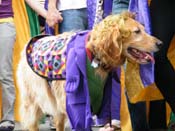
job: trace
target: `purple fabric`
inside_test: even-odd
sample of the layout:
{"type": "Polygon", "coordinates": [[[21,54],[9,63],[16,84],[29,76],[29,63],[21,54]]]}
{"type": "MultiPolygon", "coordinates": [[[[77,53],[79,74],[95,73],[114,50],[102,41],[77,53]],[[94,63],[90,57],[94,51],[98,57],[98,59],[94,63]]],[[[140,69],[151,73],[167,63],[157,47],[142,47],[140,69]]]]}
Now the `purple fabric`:
{"type": "Polygon", "coordinates": [[[103,17],[104,15],[104,18],[109,15],[112,14],[112,6],[113,0],[104,0],[103,8],[104,12],[103,17]]]}
{"type": "Polygon", "coordinates": [[[0,20],[2,18],[13,17],[12,3],[12,0],[2,0],[2,3],[0,5],[0,20]]]}
{"type": "MultiPolygon", "coordinates": [[[[150,34],[151,34],[151,30],[150,15],[148,4],[148,0],[130,0],[129,9],[129,11],[137,13],[136,14],[136,20],[137,20],[145,26],[145,30],[150,34]]],[[[153,83],[154,81],[154,67],[153,63],[149,63],[151,64],[141,65],[140,66],[140,75],[143,83],[145,87],[153,83]]]]}
{"type": "MultiPolygon", "coordinates": [[[[111,118],[113,119],[120,120],[120,110],[121,96],[121,86],[120,84],[122,83],[120,83],[113,78],[117,76],[113,76],[112,83],[113,84],[112,87],[112,93],[111,108],[111,118]]],[[[117,75],[120,80],[121,72],[121,68],[118,68],[118,69],[114,71],[115,74],[115,71],[117,75]]]]}
{"type": "MultiPolygon", "coordinates": [[[[87,0],[87,5],[88,17],[88,21],[89,29],[92,29],[94,25],[95,15],[96,17],[96,12],[97,0],[87,0]]],[[[103,0],[103,10],[104,12],[103,16],[104,18],[110,14],[112,13],[112,0],[103,0]]]]}
{"type": "Polygon", "coordinates": [[[78,129],[84,131],[90,131],[92,121],[90,107],[90,102],[88,93],[88,89],[87,84],[88,86],[86,79],[86,72],[85,65],[86,61],[85,46],[84,48],[85,42],[85,37],[86,33],[81,37],[82,36],[78,36],[73,40],[75,41],[71,41],[69,48],[66,50],[68,50],[67,61],[66,72],[67,70],[66,76],[67,80],[66,81],[66,108],[70,122],[71,126],[73,130],[78,131],[78,129]],[[82,79],[81,80],[81,76],[84,76],[84,79],[82,79]],[[78,85],[76,84],[77,82],[78,84],[78,85]]]}
{"type": "MultiPolygon", "coordinates": [[[[45,25],[45,33],[47,34],[54,35],[55,33],[54,29],[48,26],[47,22],[45,25]]],[[[48,0],[45,0],[45,2],[44,6],[47,11],[48,9],[48,0]]]]}
{"type": "MultiPolygon", "coordinates": [[[[67,54],[66,75],[66,89],[65,87],[66,93],[66,108],[71,125],[72,129],[76,131],[89,131],[91,130],[91,126],[93,123],[92,119],[92,115],[90,106],[90,102],[88,84],[86,76],[86,63],[85,38],[88,32],[84,32],[77,34],[77,35],[69,44],[69,46],[67,50],[67,54]]],[[[118,84],[112,80],[112,77],[109,77],[105,86],[105,91],[101,112],[97,115],[104,121],[110,120],[111,116],[111,111],[117,112],[119,116],[120,113],[120,84],[118,84]],[[113,110],[110,107],[114,108],[111,105],[111,101],[110,97],[112,96],[111,94],[112,87],[117,93],[117,97],[114,102],[116,106],[113,110]]],[[[118,119],[120,117],[118,116],[117,116],[118,119]]]]}
{"type": "Polygon", "coordinates": [[[96,13],[96,10],[97,0],[87,0],[87,5],[88,9],[87,7],[88,17],[88,23],[89,29],[93,29],[92,28],[94,24],[95,17],[96,13]]]}

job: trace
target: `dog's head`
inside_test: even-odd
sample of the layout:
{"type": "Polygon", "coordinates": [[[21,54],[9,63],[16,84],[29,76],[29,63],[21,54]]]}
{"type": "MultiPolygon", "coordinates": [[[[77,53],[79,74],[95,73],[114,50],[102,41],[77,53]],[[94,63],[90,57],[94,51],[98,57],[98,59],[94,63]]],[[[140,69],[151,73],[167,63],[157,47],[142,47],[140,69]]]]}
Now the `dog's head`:
{"type": "Polygon", "coordinates": [[[87,46],[92,52],[94,54],[95,58],[99,60],[99,63],[104,69],[109,70],[118,66],[124,63],[125,59],[131,60],[141,64],[145,64],[149,62],[154,61],[154,59],[151,53],[159,50],[159,49],[162,44],[162,42],[156,38],[146,33],[144,29],[144,26],[142,25],[133,18],[134,15],[128,12],[126,12],[120,15],[112,15],[107,17],[101,22],[97,25],[95,26],[90,35],[90,38],[88,43],[87,46]]]}
{"type": "Polygon", "coordinates": [[[131,17],[127,17],[129,18],[125,18],[125,20],[124,27],[121,29],[120,30],[122,37],[121,36],[122,46],[122,53],[121,55],[125,57],[129,60],[136,62],[140,64],[146,64],[150,62],[154,62],[154,57],[150,54],[159,50],[163,44],[160,40],[152,36],[145,32],[145,29],[143,25],[142,25],[131,17]]]}

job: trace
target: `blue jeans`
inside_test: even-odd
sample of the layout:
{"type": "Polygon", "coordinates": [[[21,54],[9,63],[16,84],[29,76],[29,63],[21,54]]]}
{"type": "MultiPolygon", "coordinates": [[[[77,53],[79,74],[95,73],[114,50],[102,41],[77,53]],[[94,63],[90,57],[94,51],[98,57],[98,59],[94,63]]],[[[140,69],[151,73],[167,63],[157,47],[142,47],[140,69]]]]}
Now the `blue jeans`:
{"type": "Polygon", "coordinates": [[[128,10],[129,0],[113,0],[113,2],[112,13],[115,14],[122,13],[120,12],[124,11],[128,10]]]}
{"type": "Polygon", "coordinates": [[[62,14],[63,20],[59,25],[59,33],[67,32],[70,31],[85,30],[87,29],[88,25],[87,10],[86,8],[81,8],[83,9],[77,9],[65,10],[61,12],[62,14]]]}

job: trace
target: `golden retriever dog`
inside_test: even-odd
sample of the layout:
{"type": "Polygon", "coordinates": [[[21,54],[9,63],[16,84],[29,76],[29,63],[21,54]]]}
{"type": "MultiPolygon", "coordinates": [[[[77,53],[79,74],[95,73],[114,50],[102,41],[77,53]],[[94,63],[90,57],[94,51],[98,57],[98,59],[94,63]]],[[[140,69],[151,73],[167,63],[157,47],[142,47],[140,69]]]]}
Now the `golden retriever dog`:
{"type": "MultiPolygon", "coordinates": [[[[107,17],[93,28],[87,35],[85,42],[86,49],[88,49],[94,57],[96,61],[94,66],[96,74],[100,76],[101,78],[105,78],[111,70],[116,68],[123,64],[126,59],[132,61],[142,64],[145,64],[154,60],[151,53],[159,50],[161,43],[158,39],[146,33],[143,25],[134,20],[132,14],[127,12],[120,15],[111,15],[107,17]]],[[[50,82],[44,77],[37,73],[30,67],[26,56],[28,52],[27,47],[30,48],[30,46],[26,46],[21,54],[21,58],[18,66],[17,73],[17,80],[19,87],[21,104],[20,109],[21,120],[24,127],[30,131],[35,131],[39,130],[38,125],[38,121],[44,112],[45,113],[52,115],[54,119],[55,125],[57,131],[63,131],[66,117],[67,116],[65,102],[66,104],[65,81],[67,81],[63,79],[59,80],[55,79],[50,82]]],[[[33,43],[37,42],[40,43],[40,39],[42,40],[47,39],[47,43],[49,44],[53,43],[53,39],[64,40],[68,42],[64,46],[63,50],[66,50],[67,46],[69,46],[69,41],[73,41],[79,44],[79,42],[71,38],[77,33],[71,32],[55,36],[48,36],[40,38],[35,38],[28,43],[34,42],[33,43]]],[[[37,48],[32,50],[37,52],[37,48]]],[[[35,56],[31,57],[35,59],[35,56]]],[[[66,54],[69,56],[69,53],[66,54]]]]}

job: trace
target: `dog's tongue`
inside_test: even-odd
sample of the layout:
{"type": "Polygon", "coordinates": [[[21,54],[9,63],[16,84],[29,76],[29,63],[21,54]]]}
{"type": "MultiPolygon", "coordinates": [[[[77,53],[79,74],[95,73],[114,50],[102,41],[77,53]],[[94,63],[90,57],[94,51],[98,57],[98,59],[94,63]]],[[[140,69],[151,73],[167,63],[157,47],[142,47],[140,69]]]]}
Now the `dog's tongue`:
{"type": "Polygon", "coordinates": [[[155,61],[152,55],[150,54],[152,53],[141,51],[140,50],[130,47],[132,48],[128,48],[128,52],[134,57],[140,61],[144,63],[145,62],[155,62],[155,61]]]}
{"type": "Polygon", "coordinates": [[[149,61],[154,63],[155,61],[152,55],[148,53],[143,53],[144,59],[148,60],[149,61]]]}

